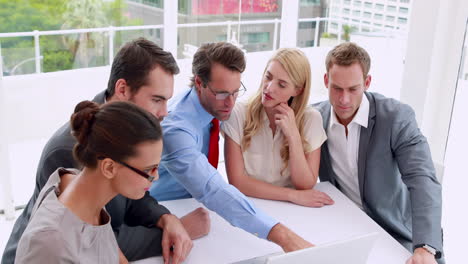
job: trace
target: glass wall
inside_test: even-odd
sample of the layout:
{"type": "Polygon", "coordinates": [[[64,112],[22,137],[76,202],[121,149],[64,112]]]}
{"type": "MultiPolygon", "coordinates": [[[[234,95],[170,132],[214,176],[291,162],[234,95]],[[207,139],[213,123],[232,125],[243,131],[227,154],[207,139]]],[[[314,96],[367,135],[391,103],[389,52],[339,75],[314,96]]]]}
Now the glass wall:
{"type": "Polygon", "coordinates": [[[0,28],[0,41],[3,57],[3,76],[47,72],[109,65],[113,55],[122,43],[140,36],[144,36],[162,45],[163,38],[161,29],[154,28],[134,30],[120,27],[150,25],[163,25],[163,0],[133,0],[129,1],[121,0],[94,1],[78,0],[51,0],[47,1],[35,0],[21,0],[17,1],[1,1],[0,15],[1,19],[0,28]]]}
{"type": "Polygon", "coordinates": [[[247,52],[254,52],[259,51],[272,50],[274,45],[274,40],[279,40],[279,35],[278,27],[275,27],[274,19],[281,19],[281,0],[178,0],[178,7],[179,11],[178,18],[177,58],[190,58],[198,47],[204,42],[229,41],[238,45],[247,52]]]}
{"type": "MultiPolygon", "coordinates": [[[[328,12],[328,5],[326,1],[316,0],[299,0],[299,18],[297,38],[297,47],[312,47],[319,43],[319,39],[325,31],[326,26],[326,22],[312,21],[300,21],[301,19],[305,19],[322,18],[326,17],[328,12]]],[[[335,12],[341,12],[340,7],[335,7],[335,12]]]]}

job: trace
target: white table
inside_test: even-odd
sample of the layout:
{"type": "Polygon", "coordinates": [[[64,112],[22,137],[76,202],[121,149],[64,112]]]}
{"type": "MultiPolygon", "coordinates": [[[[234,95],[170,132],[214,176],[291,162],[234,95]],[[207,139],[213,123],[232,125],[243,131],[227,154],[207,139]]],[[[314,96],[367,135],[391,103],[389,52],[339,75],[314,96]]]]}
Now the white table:
{"type": "MultiPolygon", "coordinates": [[[[312,208],[304,207],[285,202],[274,201],[251,198],[255,205],[274,217],[307,240],[317,245],[344,239],[377,231],[380,235],[369,256],[368,264],[404,264],[411,254],[346,197],[328,182],[318,183],[315,188],[328,194],[335,201],[335,205],[318,208],[312,208]]],[[[185,263],[199,263],[210,264],[229,263],[281,251],[280,247],[270,242],[258,238],[253,235],[231,225],[215,213],[210,211],[211,221],[211,232],[206,236],[194,241],[194,246],[185,263]]],[[[162,202],[172,213],[180,217],[203,205],[192,199],[185,199],[172,201],[162,202]]],[[[163,263],[162,257],[154,257],[132,263],[136,264],[150,264],[163,263]]]]}

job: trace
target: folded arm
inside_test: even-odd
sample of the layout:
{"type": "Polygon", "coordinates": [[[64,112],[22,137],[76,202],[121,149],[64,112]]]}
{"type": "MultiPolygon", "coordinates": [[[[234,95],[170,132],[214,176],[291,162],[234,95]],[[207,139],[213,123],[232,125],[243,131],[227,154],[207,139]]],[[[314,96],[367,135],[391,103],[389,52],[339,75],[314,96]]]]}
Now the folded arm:
{"type": "MultiPolygon", "coordinates": [[[[300,205],[314,207],[319,207],[328,204],[332,204],[333,202],[329,196],[322,192],[311,189],[302,190],[298,190],[285,187],[276,186],[266,182],[253,178],[246,173],[242,153],[240,146],[227,135],[225,135],[225,154],[226,170],[229,182],[238,188],[243,194],[250,196],[265,199],[287,201],[295,203],[300,205]]],[[[312,153],[309,157],[312,158],[312,153]]]]}

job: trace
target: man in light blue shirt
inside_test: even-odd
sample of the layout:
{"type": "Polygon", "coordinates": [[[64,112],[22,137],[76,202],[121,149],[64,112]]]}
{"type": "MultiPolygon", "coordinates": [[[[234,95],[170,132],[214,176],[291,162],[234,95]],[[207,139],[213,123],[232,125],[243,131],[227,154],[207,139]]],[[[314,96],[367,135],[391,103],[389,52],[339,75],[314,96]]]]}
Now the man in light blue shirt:
{"type": "Polygon", "coordinates": [[[191,80],[191,88],[177,97],[170,103],[168,115],[162,123],[164,138],[164,149],[159,171],[160,179],[152,185],[150,193],[160,201],[193,197],[211,210],[216,212],[234,226],[241,228],[261,238],[270,240],[281,246],[286,251],[291,251],[313,246],[311,244],[257,208],[239,191],[233,186],[226,183],[218,172],[208,161],[207,157],[209,145],[210,132],[213,118],[223,121],[228,119],[234,106],[237,96],[244,88],[240,81],[241,75],[245,68],[245,58],[243,52],[232,44],[220,42],[204,44],[199,49],[194,56],[192,67],[193,78],[191,80]]]}

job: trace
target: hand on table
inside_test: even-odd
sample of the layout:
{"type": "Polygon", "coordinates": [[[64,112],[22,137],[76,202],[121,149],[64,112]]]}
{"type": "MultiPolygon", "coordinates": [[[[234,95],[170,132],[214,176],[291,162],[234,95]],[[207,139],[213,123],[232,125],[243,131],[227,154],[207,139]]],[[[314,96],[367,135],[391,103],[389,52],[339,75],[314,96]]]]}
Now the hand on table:
{"type": "Polygon", "coordinates": [[[165,214],[159,219],[157,226],[163,229],[162,245],[164,262],[166,264],[170,263],[171,258],[172,259],[171,263],[176,264],[182,263],[186,258],[190,252],[193,246],[193,242],[179,219],[175,216],[170,214],[165,214]]]}
{"type": "Polygon", "coordinates": [[[334,202],[326,193],[316,190],[312,189],[308,189],[306,190],[293,190],[293,191],[290,196],[290,202],[300,205],[310,207],[321,207],[325,205],[330,205],[334,204],[334,202]]]}

